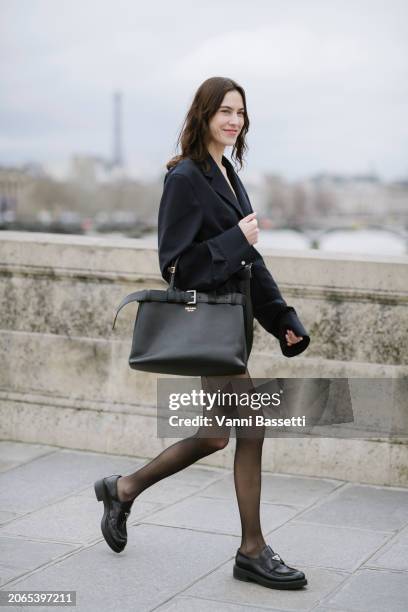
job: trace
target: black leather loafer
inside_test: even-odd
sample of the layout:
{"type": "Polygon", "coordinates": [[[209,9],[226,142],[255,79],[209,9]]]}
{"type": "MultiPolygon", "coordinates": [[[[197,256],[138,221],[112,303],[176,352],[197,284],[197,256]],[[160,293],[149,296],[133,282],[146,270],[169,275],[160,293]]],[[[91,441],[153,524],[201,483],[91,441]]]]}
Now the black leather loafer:
{"type": "Polygon", "coordinates": [[[238,550],[236,556],[233,571],[233,576],[239,580],[248,581],[253,581],[270,588],[283,589],[297,589],[306,585],[307,581],[304,573],[294,568],[287,566],[276,552],[267,544],[258,557],[252,558],[245,555],[238,550]]]}
{"type": "Polygon", "coordinates": [[[107,543],[113,551],[119,553],[125,548],[127,541],[127,534],[126,523],[133,501],[122,502],[118,499],[117,490],[117,482],[121,475],[111,475],[95,482],[94,487],[96,496],[98,501],[103,501],[104,507],[104,513],[101,522],[101,527],[102,533],[107,543]]]}

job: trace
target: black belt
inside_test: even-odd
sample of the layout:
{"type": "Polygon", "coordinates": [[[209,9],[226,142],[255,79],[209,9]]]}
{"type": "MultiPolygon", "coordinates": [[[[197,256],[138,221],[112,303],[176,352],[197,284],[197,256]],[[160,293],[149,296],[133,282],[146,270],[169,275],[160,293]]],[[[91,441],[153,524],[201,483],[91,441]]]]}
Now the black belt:
{"type": "Polygon", "coordinates": [[[112,328],[113,330],[119,311],[128,303],[136,301],[140,302],[145,301],[156,302],[182,303],[189,304],[202,303],[240,305],[246,305],[246,295],[236,292],[224,294],[208,293],[201,293],[194,290],[181,291],[179,290],[160,290],[148,289],[135,292],[130,294],[123,299],[118,308],[115,317],[112,328]]]}

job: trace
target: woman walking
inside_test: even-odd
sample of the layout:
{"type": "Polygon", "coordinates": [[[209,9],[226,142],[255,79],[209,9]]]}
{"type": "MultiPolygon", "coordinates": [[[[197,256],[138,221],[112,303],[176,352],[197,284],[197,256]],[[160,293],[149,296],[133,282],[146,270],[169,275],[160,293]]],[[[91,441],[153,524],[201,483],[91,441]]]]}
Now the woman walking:
{"type": "MultiPolygon", "coordinates": [[[[283,354],[290,358],[304,351],[311,341],[293,307],[287,305],[260,254],[253,245],[258,241],[258,224],[247,193],[231,162],[224,155],[225,147],[232,146],[232,154],[242,167],[243,157],[246,147],[245,137],[249,127],[245,93],[242,87],[231,79],[215,76],[203,82],[196,93],[180,133],[181,154],[168,161],[158,220],[159,262],[163,278],[169,282],[171,264],[179,256],[177,271],[177,287],[182,290],[193,289],[200,291],[232,292],[241,290],[240,272],[251,263],[251,296],[253,315],[264,328],[278,339],[283,354]]],[[[241,544],[236,554],[233,574],[235,578],[256,582],[270,588],[300,588],[307,584],[304,573],[287,565],[264,539],[260,522],[261,466],[264,431],[259,435],[237,426],[234,465],[234,480],[242,529],[241,544]]],[[[135,500],[146,488],[226,446],[229,441],[229,427],[199,427],[195,435],[178,441],[132,474],[108,476],[94,483],[97,498],[105,504],[101,526],[106,542],[116,552],[121,552],[127,544],[126,521],[135,500]]],[[[235,376],[201,376],[204,391],[213,391],[234,382],[235,376]]],[[[248,370],[236,378],[251,380],[248,370]]],[[[225,413],[225,407],[215,406],[219,414],[225,413]]]]}

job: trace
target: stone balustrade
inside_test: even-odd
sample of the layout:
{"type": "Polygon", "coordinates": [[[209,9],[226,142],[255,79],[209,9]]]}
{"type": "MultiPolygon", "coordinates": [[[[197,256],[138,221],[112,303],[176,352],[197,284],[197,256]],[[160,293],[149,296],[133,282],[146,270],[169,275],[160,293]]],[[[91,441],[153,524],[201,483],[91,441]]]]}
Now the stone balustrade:
{"type": "MultiPolygon", "coordinates": [[[[111,328],[116,307],[126,294],[142,288],[165,288],[158,265],[157,248],[134,239],[1,231],[0,236],[0,305],[1,309],[0,438],[151,458],[175,440],[158,438],[156,430],[156,375],[131,370],[127,362],[137,304],[129,305],[120,313],[114,332],[111,328]]],[[[293,305],[311,336],[311,343],[307,351],[291,360],[282,355],[277,340],[256,323],[253,351],[248,364],[252,377],[334,377],[399,378],[408,376],[408,258],[360,256],[312,251],[267,250],[262,253],[288,304],[293,305]]],[[[267,438],[264,444],[263,469],[268,470],[383,484],[408,486],[408,438],[387,439],[377,435],[368,440],[324,437],[307,438],[267,438]]],[[[226,448],[203,459],[201,463],[217,466],[232,466],[235,441],[231,441],[226,448]]]]}

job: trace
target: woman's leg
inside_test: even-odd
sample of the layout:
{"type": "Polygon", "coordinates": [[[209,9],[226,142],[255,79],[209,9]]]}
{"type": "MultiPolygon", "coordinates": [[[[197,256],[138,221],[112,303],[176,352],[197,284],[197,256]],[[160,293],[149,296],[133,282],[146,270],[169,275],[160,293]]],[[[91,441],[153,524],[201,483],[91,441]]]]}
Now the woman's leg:
{"type": "MultiPolygon", "coordinates": [[[[236,446],[234,462],[234,480],[240,516],[242,532],[240,551],[248,556],[257,557],[266,545],[262,532],[260,518],[262,452],[265,432],[265,426],[243,426],[236,427],[236,446]]],[[[241,419],[255,414],[251,406],[237,406],[237,413],[241,419]]],[[[250,394],[253,389],[250,376],[247,370],[248,384],[240,382],[237,388],[237,392],[245,392],[250,394]]],[[[260,414],[259,409],[256,414],[260,414]]]]}
{"type": "MultiPolygon", "coordinates": [[[[180,440],[163,451],[159,455],[132,474],[119,478],[117,482],[117,493],[120,501],[132,501],[144,490],[162,479],[183,469],[202,458],[225,447],[229,442],[230,428],[218,426],[206,427],[199,428],[193,436],[180,440]]],[[[223,377],[206,377],[201,377],[202,386],[205,391],[212,391],[215,379],[223,377]]],[[[214,406],[212,417],[217,412],[222,414],[222,407],[214,406]]],[[[204,406],[203,415],[209,414],[204,406]]]]}

